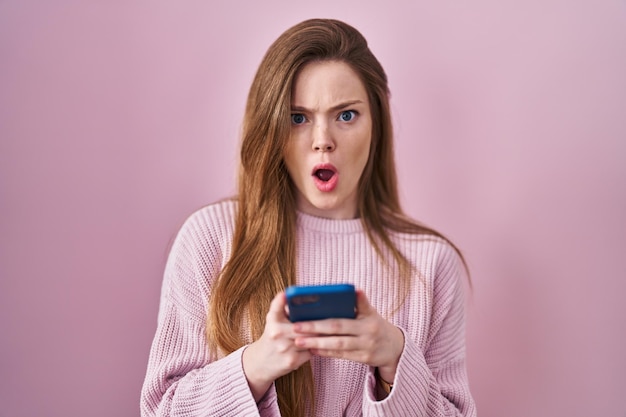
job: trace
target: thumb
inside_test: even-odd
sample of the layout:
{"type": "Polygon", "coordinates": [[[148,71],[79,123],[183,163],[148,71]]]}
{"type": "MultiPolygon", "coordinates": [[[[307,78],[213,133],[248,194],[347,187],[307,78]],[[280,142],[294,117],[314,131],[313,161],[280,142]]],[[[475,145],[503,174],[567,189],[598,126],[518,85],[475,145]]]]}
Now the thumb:
{"type": "Polygon", "coordinates": [[[357,316],[367,315],[373,310],[373,306],[370,304],[368,299],[363,290],[359,289],[356,292],[356,300],[357,316]]]}
{"type": "Polygon", "coordinates": [[[286,306],[286,296],[284,291],[280,291],[274,298],[271,302],[267,316],[268,320],[277,321],[284,321],[287,319],[285,310],[286,306]]]}

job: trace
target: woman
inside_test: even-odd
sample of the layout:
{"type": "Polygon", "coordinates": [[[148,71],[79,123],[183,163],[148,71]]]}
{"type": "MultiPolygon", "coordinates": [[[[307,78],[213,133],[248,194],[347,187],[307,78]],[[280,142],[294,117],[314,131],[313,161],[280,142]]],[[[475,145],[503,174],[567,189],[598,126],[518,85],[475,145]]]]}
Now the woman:
{"type": "Polygon", "coordinates": [[[313,19],[298,24],[281,35],[268,50],[253,81],[244,118],[238,198],[207,206],[192,215],[181,229],[172,248],[165,273],[157,328],[142,394],[141,407],[143,416],[253,416],[411,416],[476,415],[465,371],[464,323],[462,282],[463,260],[455,247],[435,231],[418,224],[403,215],[398,200],[386,75],[361,34],[349,25],[335,20],[313,19]],[[287,319],[284,289],[293,284],[307,285],[349,282],[357,286],[357,318],[292,323],[287,319]]]}

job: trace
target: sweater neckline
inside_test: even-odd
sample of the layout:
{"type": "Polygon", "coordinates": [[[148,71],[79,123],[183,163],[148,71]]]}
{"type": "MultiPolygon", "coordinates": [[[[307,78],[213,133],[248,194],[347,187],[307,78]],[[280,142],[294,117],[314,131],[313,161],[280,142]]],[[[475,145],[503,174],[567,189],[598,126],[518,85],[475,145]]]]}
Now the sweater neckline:
{"type": "Polygon", "coordinates": [[[341,234],[362,232],[363,228],[360,218],[352,219],[332,219],[319,217],[311,215],[298,211],[297,214],[297,220],[298,226],[307,230],[311,230],[320,232],[341,234]]]}

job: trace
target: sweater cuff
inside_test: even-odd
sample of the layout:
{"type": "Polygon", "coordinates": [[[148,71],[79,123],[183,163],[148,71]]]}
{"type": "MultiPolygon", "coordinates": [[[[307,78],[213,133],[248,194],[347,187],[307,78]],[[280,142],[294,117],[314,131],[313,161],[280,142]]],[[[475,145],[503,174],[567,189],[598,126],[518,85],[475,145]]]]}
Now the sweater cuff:
{"type": "Polygon", "coordinates": [[[376,397],[376,380],[374,367],[369,368],[364,391],[364,415],[378,416],[401,415],[408,410],[425,410],[427,406],[427,400],[425,396],[428,390],[430,372],[423,353],[419,347],[409,338],[404,329],[400,328],[404,335],[405,344],[401,354],[393,384],[393,389],[385,399],[378,401],[376,397]]]}
{"type": "MultiPolygon", "coordinates": [[[[260,400],[256,404],[260,416],[275,416],[280,417],[280,414],[278,406],[278,401],[276,389],[274,383],[272,383],[269,388],[260,400]]],[[[247,345],[241,348],[237,351],[239,359],[238,363],[240,368],[242,377],[246,384],[251,400],[254,401],[254,398],[250,389],[243,367],[243,362],[242,358],[244,350],[249,346],[247,345]]]]}
{"type": "Polygon", "coordinates": [[[265,415],[273,415],[274,411],[278,411],[278,402],[277,395],[275,387],[275,384],[272,384],[268,390],[260,400],[257,405],[259,412],[262,416],[265,415]]]}
{"type": "Polygon", "coordinates": [[[256,414],[258,410],[243,369],[242,356],[245,346],[233,352],[220,360],[221,373],[223,380],[219,383],[220,387],[227,389],[230,393],[223,393],[225,397],[229,397],[231,405],[240,410],[256,414]]]}

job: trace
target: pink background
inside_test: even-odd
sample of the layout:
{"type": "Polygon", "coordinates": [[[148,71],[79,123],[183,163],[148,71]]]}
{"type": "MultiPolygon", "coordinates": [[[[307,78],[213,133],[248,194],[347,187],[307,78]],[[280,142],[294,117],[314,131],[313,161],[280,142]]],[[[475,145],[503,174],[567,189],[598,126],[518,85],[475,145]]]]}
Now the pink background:
{"type": "Polygon", "coordinates": [[[626,233],[626,2],[617,0],[467,1],[373,1],[366,7],[361,0],[301,2],[271,0],[263,2],[139,1],[3,0],[0,9],[0,417],[61,416],[135,416],[151,340],[155,329],[161,278],[169,243],[186,216],[199,207],[233,193],[239,128],[248,86],[266,48],[284,29],[308,17],[336,17],[361,29],[390,77],[403,199],[408,213],[448,233],[465,252],[472,269],[474,290],[468,300],[468,349],[471,384],[482,417],[626,416],[626,310],[624,306],[626,233]]]}

